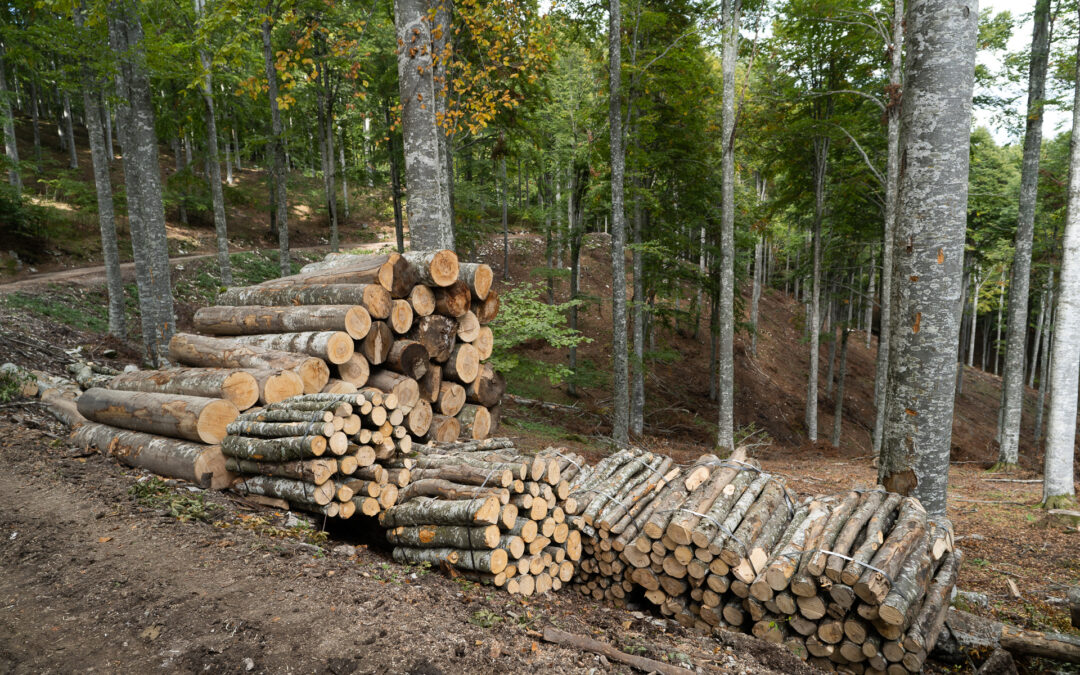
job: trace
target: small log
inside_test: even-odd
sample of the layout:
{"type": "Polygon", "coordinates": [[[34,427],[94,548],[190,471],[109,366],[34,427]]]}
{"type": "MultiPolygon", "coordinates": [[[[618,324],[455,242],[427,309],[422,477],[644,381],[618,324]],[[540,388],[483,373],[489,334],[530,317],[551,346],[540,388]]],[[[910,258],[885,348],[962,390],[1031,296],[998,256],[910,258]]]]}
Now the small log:
{"type": "Polygon", "coordinates": [[[928,653],[933,647],[936,636],[936,631],[940,629],[940,623],[944,621],[943,612],[948,609],[949,601],[963,555],[960,550],[956,550],[945,556],[938,571],[926,592],[922,605],[907,631],[903,644],[906,651],[928,653]]]}
{"type": "Polygon", "coordinates": [[[728,537],[718,555],[729,567],[735,567],[743,557],[749,555],[749,548],[776,509],[788,507],[783,503],[787,488],[775,478],[766,484],[757,500],[746,512],[739,526],[734,531],[734,536],[728,537]]]}
{"type": "Polygon", "coordinates": [[[450,442],[454,441],[459,437],[461,429],[460,424],[456,418],[442,415],[432,415],[431,421],[428,432],[424,437],[427,441],[442,442],[450,442]]]}
{"type": "MultiPolygon", "coordinates": [[[[860,493],[856,491],[850,491],[833,510],[825,526],[820,543],[820,549],[829,549],[834,543],[841,530],[859,504],[861,499],[860,493]]],[[[826,554],[818,550],[812,554],[807,564],[807,573],[812,576],[821,576],[824,572],[827,561],[826,554]]]]}
{"type": "Polygon", "coordinates": [[[482,300],[487,297],[492,285],[493,278],[493,274],[490,266],[482,263],[459,263],[459,279],[467,285],[473,297],[482,300]]]}
{"type": "Polygon", "coordinates": [[[355,351],[349,360],[341,364],[337,364],[337,374],[340,379],[357,387],[364,387],[370,375],[370,366],[366,358],[361,351],[355,351]]]}
{"type": "Polygon", "coordinates": [[[447,287],[434,288],[435,304],[435,313],[456,319],[470,310],[471,292],[464,282],[458,281],[447,287]]]}
{"type": "Polygon", "coordinates": [[[456,382],[441,382],[438,398],[434,407],[440,414],[448,416],[456,416],[460,412],[466,401],[466,395],[465,388],[456,382]]]}
{"type": "Polygon", "coordinates": [[[223,489],[229,485],[233,478],[226,468],[225,459],[218,446],[207,446],[134,431],[126,431],[102,424],[89,422],[79,426],[72,435],[72,443],[84,448],[95,447],[101,454],[111,456],[127,466],[145,469],[159,475],[186,480],[207,489],[223,489]]]}
{"type": "Polygon", "coordinates": [[[221,445],[222,451],[226,456],[259,461],[278,462],[313,458],[321,456],[327,448],[327,439],[322,436],[305,436],[270,439],[263,439],[228,436],[223,439],[221,445]]]}
{"type": "Polygon", "coordinates": [[[451,285],[459,279],[459,264],[457,256],[452,250],[437,250],[435,251],[412,251],[403,254],[403,258],[409,263],[420,283],[429,286],[443,287],[451,285]]]}
{"type": "Polygon", "coordinates": [[[220,442],[226,436],[226,426],[239,415],[237,407],[227,400],[190,396],[113,390],[100,388],[92,388],[83,393],[77,401],[77,411],[89,420],[137,431],[212,444],[220,442]]]}
{"type": "Polygon", "coordinates": [[[380,365],[386,361],[394,341],[393,333],[387,323],[382,321],[373,321],[369,333],[357,346],[360,352],[367,360],[370,365],[380,365]]]}
{"type": "Polygon", "coordinates": [[[827,506],[818,502],[812,502],[805,517],[794,529],[788,542],[777,553],[764,572],[765,583],[774,591],[781,591],[787,588],[791,580],[808,551],[807,547],[814,531],[826,519],[831,519],[829,510],[827,506]]]}
{"type": "Polygon", "coordinates": [[[253,476],[237,481],[232,489],[240,494],[248,493],[287,500],[292,504],[302,504],[318,506],[324,506],[333,501],[336,487],[332,481],[317,486],[313,484],[292,479],[269,476],[253,476]]]}
{"type": "Polygon", "coordinates": [[[691,533],[692,543],[700,550],[707,552],[709,544],[718,532],[717,524],[723,521],[757,475],[751,471],[747,470],[739,472],[722,490],[706,513],[707,518],[701,518],[691,533]]]}
{"type": "Polygon", "coordinates": [[[886,533],[891,528],[896,516],[896,511],[904,497],[895,493],[891,493],[886,496],[881,505],[867,523],[863,538],[863,542],[852,554],[853,561],[849,561],[841,573],[841,581],[848,585],[854,585],[862,575],[864,568],[860,563],[869,563],[874,555],[884,542],[886,533]]]}
{"type": "Polygon", "coordinates": [[[853,588],[856,594],[866,603],[876,605],[881,603],[892,589],[892,579],[899,574],[904,563],[919,543],[925,540],[927,521],[927,515],[920,503],[915,498],[906,498],[901,507],[899,515],[886,540],[871,559],[870,564],[874,569],[866,568],[853,588]]]}
{"type": "Polygon", "coordinates": [[[429,362],[425,373],[423,377],[417,380],[420,398],[430,403],[436,403],[440,394],[442,381],[442,366],[435,362],[429,362]]]}
{"type": "Polygon", "coordinates": [[[412,328],[407,334],[408,338],[424,345],[428,352],[429,358],[442,364],[449,359],[456,342],[457,323],[454,319],[437,314],[433,314],[416,320],[412,328]]]}
{"type": "Polygon", "coordinates": [[[409,294],[408,299],[414,313],[414,317],[423,317],[431,315],[435,309],[435,299],[434,294],[430,288],[426,286],[418,284],[413,287],[409,294]]]}
{"type": "Polygon", "coordinates": [[[426,436],[431,426],[433,415],[432,409],[429,403],[425,400],[420,399],[413,407],[406,419],[406,426],[412,436],[420,438],[426,436]]]}
{"type": "Polygon", "coordinates": [[[467,310],[464,314],[457,318],[458,327],[457,328],[457,338],[463,342],[474,343],[481,333],[481,327],[474,313],[467,310]]]}
{"type": "Polygon", "coordinates": [[[218,338],[179,333],[173,336],[169,344],[169,357],[175,362],[204,367],[246,368],[292,370],[300,376],[304,385],[304,393],[319,392],[329,379],[328,365],[321,359],[304,355],[241,344],[232,339],[218,338]]]}
{"type": "Polygon", "coordinates": [[[408,501],[418,496],[426,496],[435,497],[446,500],[468,500],[490,496],[494,496],[500,499],[500,503],[506,503],[509,499],[509,493],[505,488],[462,485],[441,479],[424,479],[411,482],[399,492],[399,498],[403,501],[408,501]]]}
{"type": "Polygon", "coordinates": [[[485,361],[491,357],[493,353],[494,341],[493,330],[488,326],[480,326],[477,332],[477,336],[472,342],[473,346],[477,349],[481,361],[485,361]]]}
{"type": "Polygon", "coordinates": [[[453,501],[442,501],[425,497],[420,497],[394,507],[380,514],[380,523],[384,528],[419,525],[496,525],[501,511],[498,498],[492,497],[480,499],[453,501]]]}
{"type": "MultiPolygon", "coordinates": [[[[721,468],[713,472],[708,481],[699,488],[690,494],[683,506],[683,510],[674,514],[665,531],[668,536],[678,544],[687,545],[692,543],[692,532],[702,518],[695,514],[708,512],[716,500],[721,497],[723,491],[741,471],[738,464],[721,468]]],[[[745,449],[740,449],[734,458],[738,461],[745,461],[745,449]]]]}
{"type": "Polygon", "coordinates": [[[457,416],[461,426],[461,432],[470,438],[477,440],[483,439],[488,437],[491,424],[490,413],[486,408],[472,404],[467,404],[462,407],[461,411],[457,416]]]}
{"type": "MultiPolygon", "coordinates": [[[[856,509],[844,524],[834,541],[831,551],[843,555],[848,555],[855,544],[856,539],[866,523],[874,514],[884,500],[886,493],[882,490],[873,490],[863,494],[856,509]]],[[[842,574],[846,561],[838,556],[829,556],[824,572],[829,579],[835,582],[841,581],[842,574]]]]}
{"type": "Polygon", "coordinates": [[[415,406],[419,400],[419,388],[415,379],[392,371],[384,370],[373,373],[369,378],[368,385],[388,394],[392,394],[397,397],[398,406],[415,406]]]}
{"type": "Polygon", "coordinates": [[[481,325],[486,325],[491,322],[497,317],[499,309],[499,294],[492,288],[485,299],[481,300],[474,299],[471,306],[471,310],[476,316],[481,325]]]}
{"type": "Polygon", "coordinates": [[[219,306],[203,307],[196,311],[193,320],[195,330],[209,335],[239,335],[317,331],[345,331],[354,339],[362,339],[370,328],[371,316],[362,305],[323,305],[319,306],[219,306]]]}
{"type": "Polygon", "coordinates": [[[475,381],[479,375],[480,369],[479,355],[475,347],[467,343],[458,343],[451,351],[450,355],[443,367],[443,377],[452,379],[466,385],[475,381]]]}
{"type": "Polygon", "coordinates": [[[216,304],[223,305],[250,306],[254,305],[269,306],[302,305],[362,305],[374,319],[384,319],[389,316],[391,307],[390,293],[379,284],[328,284],[283,286],[279,288],[258,286],[230,288],[218,296],[216,304]]]}
{"type": "Polygon", "coordinates": [[[323,388],[320,393],[334,393],[338,394],[353,393],[357,393],[358,389],[354,384],[335,378],[331,378],[323,388]]]}
{"type": "Polygon", "coordinates": [[[427,371],[429,360],[426,348],[418,342],[405,339],[399,339],[393,342],[386,359],[385,367],[395,372],[417,380],[423,378],[427,371]]]}
{"type": "Polygon", "coordinates": [[[319,421],[293,422],[271,422],[238,420],[229,424],[226,428],[228,434],[235,436],[246,436],[260,438],[272,438],[299,436],[320,435],[328,438],[333,435],[336,430],[333,422],[319,421]]]}
{"type": "MultiPolygon", "coordinates": [[[[734,532],[740,525],[746,513],[772,479],[771,474],[757,474],[729,511],[727,516],[722,522],[722,527],[717,529],[713,539],[707,546],[708,552],[714,556],[719,556],[728,538],[730,532],[734,532]]],[[[726,568],[730,568],[722,560],[720,561],[726,568]]],[[[727,569],[723,572],[727,574],[727,569]]]]}
{"type": "Polygon", "coordinates": [[[1032,656],[1070,663],[1080,663],[1080,637],[1070,634],[1037,631],[1016,627],[966,612],[950,608],[945,616],[945,624],[948,628],[948,640],[943,634],[936,644],[935,656],[939,655],[951,662],[966,661],[970,653],[977,651],[985,652],[999,647],[1017,655],[1032,656]]]}
{"type": "Polygon", "coordinates": [[[171,369],[125,372],[111,378],[106,387],[115,390],[136,391],[226,399],[235,405],[238,410],[244,410],[254,405],[258,401],[260,392],[259,384],[253,375],[247,371],[234,369],[173,368],[171,369]]]}
{"type": "Polygon", "coordinates": [[[422,526],[396,527],[386,532],[387,540],[392,544],[399,546],[430,548],[447,547],[461,549],[494,549],[500,543],[500,531],[496,525],[474,527],[460,526],[422,526]]]}
{"type": "Polygon", "coordinates": [[[466,387],[466,401],[490,408],[499,404],[506,389],[506,381],[502,374],[494,370],[491,365],[486,363],[480,365],[479,372],[475,378],[466,387]]]}

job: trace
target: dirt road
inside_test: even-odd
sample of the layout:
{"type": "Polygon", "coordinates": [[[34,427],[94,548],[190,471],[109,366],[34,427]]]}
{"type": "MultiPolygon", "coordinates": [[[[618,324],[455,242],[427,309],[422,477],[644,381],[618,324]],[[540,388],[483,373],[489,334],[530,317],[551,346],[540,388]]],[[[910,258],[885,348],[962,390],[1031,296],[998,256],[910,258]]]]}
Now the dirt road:
{"type": "MultiPolygon", "coordinates": [[[[658,659],[690,659],[705,671],[721,668],[753,673],[807,669],[780,649],[734,633],[720,642],[695,635],[650,615],[604,608],[568,590],[546,598],[516,599],[492,589],[448,579],[436,570],[409,569],[391,563],[384,552],[359,546],[354,555],[333,553],[342,542],[363,543],[365,535],[353,520],[333,533],[336,538],[319,550],[269,529],[270,514],[244,511],[220,493],[206,498],[219,506],[206,522],[180,522],[157,507],[139,503],[129,492],[140,476],[97,455],[84,456],[67,445],[65,430],[28,405],[0,423],[0,570],[0,673],[67,672],[92,669],[99,672],[338,673],[580,672],[593,669],[621,671],[593,655],[549,646],[538,637],[545,624],[608,641],[658,659]]],[[[181,497],[199,494],[178,486],[174,494],[181,497]]]]}

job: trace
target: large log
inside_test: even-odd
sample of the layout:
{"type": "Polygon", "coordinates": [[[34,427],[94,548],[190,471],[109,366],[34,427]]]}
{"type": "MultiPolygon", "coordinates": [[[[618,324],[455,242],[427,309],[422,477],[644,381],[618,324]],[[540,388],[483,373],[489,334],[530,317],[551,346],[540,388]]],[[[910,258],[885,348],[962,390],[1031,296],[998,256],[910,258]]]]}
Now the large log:
{"type": "Polygon", "coordinates": [[[172,394],[225,399],[231,402],[240,410],[244,410],[254,405],[258,401],[260,393],[259,384],[253,375],[243,370],[225,369],[171,368],[172,369],[125,372],[111,378],[107,384],[108,389],[155,393],[172,394]]]}
{"type": "Polygon", "coordinates": [[[272,404],[304,393],[305,383],[299,374],[292,370],[280,370],[247,368],[242,370],[252,375],[255,379],[259,388],[259,402],[264,405],[272,404]]]}
{"type": "Polygon", "coordinates": [[[414,437],[421,438],[425,436],[430,428],[433,416],[431,405],[425,399],[419,399],[407,415],[405,422],[409,432],[414,437]]]}
{"type": "Polygon", "coordinates": [[[905,626],[912,605],[919,599],[926,588],[933,570],[934,561],[930,549],[930,538],[923,538],[904,563],[890,591],[878,608],[878,616],[881,621],[893,626],[905,626]]]}
{"type": "MultiPolygon", "coordinates": [[[[260,286],[273,287],[297,285],[307,283],[378,283],[390,292],[394,286],[395,278],[394,259],[401,259],[396,253],[391,255],[329,253],[323,260],[307,264],[300,269],[300,273],[263,282],[260,286]]],[[[410,279],[403,279],[402,283],[408,283],[410,279]]]]}
{"type": "Polygon", "coordinates": [[[967,663],[972,652],[987,652],[999,646],[1013,654],[1045,658],[1061,662],[1080,663],[1080,637],[1069,634],[1035,631],[1014,626],[962,611],[950,608],[945,617],[948,636],[942,635],[934,650],[934,656],[944,658],[951,662],[967,663]]]}
{"type": "Polygon", "coordinates": [[[419,390],[417,382],[413,378],[391,371],[383,370],[374,372],[369,378],[368,386],[373,387],[385,393],[392,393],[397,396],[398,406],[414,406],[419,400],[419,390]]]}
{"type": "Polygon", "coordinates": [[[438,410],[439,414],[450,416],[455,416],[460,412],[466,401],[466,396],[465,389],[462,385],[452,382],[442,382],[440,386],[438,398],[434,407],[438,410]]]}
{"type": "Polygon", "coordinates": [[[341,364],[337,364],[337,373],[340,379],[350,383],[358,387],[362,387],[366,384],[370,374],[370,366],[365,356],[360,352],[354,352],[348,361],[341,364]]]}
{"type": "Polygon", "coordinates": [[[316,285],[285,286],[278,288],[257,286],[231,288],[218,296],[217,304],[222,305],[248,306],[323,305],[362,305],[373,319],[384,319],[390,316],[391,304],[390,293],[379,284],[321,284],[316,285]]]}
{"type": "Polygon", "coordinates": [[[113,457],[127,466],[145,469],[159,475],[186,480],[204,488],[213,489],[223,489],[229,485],[234,477],[226,470],[225,459],[219,447],[186,442],[145,433],[121,430],[111,426],[89,422],[78,427],[72,436],[72,442],[82,447],[93,447],[103,454],[113,457]]]}
{"type": "Polygon", "coordinates": [[[459,279],[467,285],[473,297],[481,301],[486,298],[491,288],[493,280],[493,276],[492,269],[488,265],[481,263],[459,263],[459,279]]]}
{"type": "Polygon", "coordinates": [[[457,418],[461,426],[461,430],[467,437],[475,440],[479,440],[487,438],[489,434],[491,423],[490,413],[486,408],[472,404],[465,404],[457,416],[457,418]]]}
{"type": "Polygon", "coordinates": [[[457,330],[457,337],[460,341],[474,343],[479,336],[482,328],[479,323],[474,313],[467,311],[457,318],[458,327],[457,330]]]}
{"type": "Polygon", "coordinates": [[[439,314],[426,315],[416,320],[412,328],[406,335],[409,339],[423,344],[427,350],[430,359],[443,363],[448,359],[456,343],[457,322],[453,319],[439,314]]]}
{"type": "Polygon", "coordinates": [[[267,349],[241,344],[232,339],[219,338],[180,333],[174,335],[169,344],[169,354],[171,359],[176,362],[205,367],[246,368],[292,370],[300,376],[304,384],[304,393],[318,393],[329,379],[329,368],[322,359],[283,351],[267,349]]]}
{"type": "Polygon", "coordinates": [[[443,501],[425,497],[421,497],[388,509],[380,515],[380,524],[385,528],[422,525],[462,525],[466,526],[487,525],[496,525],[500,514],[499,500],[495,497],[467,500],[443,501]]]}
{"type": "Polygon", "coordinates": [[[418,342],[406,339],[399,339],[394,341],[388,353],[384,366],[395,372],[417,380],[423,378],[428,368],[429,358],[426,348],[418,342]]]}
{"type": "Polygon", "coordinates": [[[303,504],[315,506],[324,506],[333,501],[336,487],[332,481],[319,485],[291,479],[272,476],[251,476],[234,483],[233,490],[240,494],[252,494],[283,499],[295,504],[303,504]]]}
{"type": "Polygon", "coordinates": [[[379,365],[385,362],[394,341],[393,333],[388,324],[382,321],[374,321],[368,334],[357,346],[360,352],[366,359],[370,365],[379,365]]]}
{"type": "Polygon", "coordinates": [[[460,434],[461,428],[460,423],[456,418],[442,415],[433,415],[428,432],[425,436],[425,440],[436,442],[452,442],[456,440],[460,434]]]}
{"type": "Polygon", "coordinates": [[[275,476],[289,478],[321,485],[329,480],[338,469],[338,461],[331,459],[319,459],[302,461],[280,462],[261,462],[230,457],[225,460],[225,466],[228,470],[236,473],[275,476]]]}
{"type": "Polygon", "coordinates": [[[466,398],[468,402],[484,406],[489,408],[498,404],[506,390],[506,381],[502,374],[494,370],[491,365],[485,363],[480,366],[477,376],[466,387],[466,398]]]}
{"type": "Polygon", "coordinates": [[[398,527],[386,531],[386,539],[393,545],[423,548],[447,547],[461,549],[494,549],[500,543],[500,529],[495,525],[471,527],[465,526],[453,526],[424,525],[420,526],[398,527]]]}
{"type": "Polygon", "coordinates": [[[471,309],[481,324],[485,325],[491,322],[497,317],[499,309],[499,295],[493,288],[488,294],[486,298],[482,300],[474,300],[471,306],[471,309]]]}
{"type": "Polygon", "coordinates": [[[371,316],[362,305],[323,305],[319,306],[221,306],[203,307],[196,311],[193,321],[195,329],[203,333],[214,335],[235,335],[319,331],[345,331],[354,339],[361,339],[366,335],[371,323],[371,316]]]}
{"type": "Polygon", "coordinates": [[[412,267],[420,283],[430,286],[443,287],[449,286],[457,281],[459,274],[459,264],[457,256],[452,250],[438,250],[436,251],[413,251],[405,253],[403,257],[412,267]]]}
{"type": "Polygon", "coordinates": [[[109,425],[143,432],[213,444],[221,441],[226,436],[226,426],[238,416],[237,407],[227,400],[171,394],[164,394],[92,388],[83,393],[76,402],[79,413],[90,420],[109,425]]]}
{"type": "Polygon", "coordinates": [[[344,331],[324,331],[320,332],[278,333],[255,335],[238,335],[231,338],[238,343],[269,349],[308,355],[322,359],[332,364],[339,364],[347,362],[354,352],[354,342],[352,337],[344,331]]]}

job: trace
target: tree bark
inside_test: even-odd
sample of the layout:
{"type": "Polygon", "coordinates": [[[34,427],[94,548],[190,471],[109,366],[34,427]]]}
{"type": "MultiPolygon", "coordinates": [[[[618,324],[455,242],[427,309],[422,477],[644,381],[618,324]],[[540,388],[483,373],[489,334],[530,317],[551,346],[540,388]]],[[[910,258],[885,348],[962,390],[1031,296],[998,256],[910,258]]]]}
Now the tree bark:
{"type": "Polygon", "coordinates": [[[82,447],[95,447],[103,454],[114,458],[128,466],[145,469],[160,475],[189,481],[204,488],[223,489],[232,481],[232,475],[226,470],[225,459],[219,447],[186,442],[135,431],[126,431],[102,424],[88,423],[79,427],[72,436],[72,442],[82,447]]]}
{"type": "Polygon", "coordinates": [[[608,118],[610,134],[611,196],[612,321],[613,325],[612,347],[613,367],[613,425],[612,436],[617,446],[627,446],[629,434],[630,401],[628,373],[626,299],[624,185],[625,153],[623,148],[621,78],[621,49],[622,37],[621,0],[608,0],[609,18],[608,48],[609,56],[609,103],[608,118]]]}
{"type": "Polygon", "coordinates": [[[391,191],[397,249],[398,253],[404,253],[404,241],[403,218],[401,200],[402,196],[399,165],[395,140],[397,135],[391,128],[391,121],[389,107],[389,103],[384,101],[383,107],[384,121],[386,127],[388,150],[390,165],[391,191]]]}
{"type": "Polygon", "coordinates": [[[911,35],[902,108],[904,173],[901,179],[896,226],[896,242],[905,242],[895,250],[893,301],[897,317],[893,324],[894,351],[890,354],[886,428],[878,478],[887,489],[918,496],[932,518],[945,517],[954,396],[968,181],[970,116],[976,43],[977,5],[951,0],[924,0],[911,3],[906,26],[911,35]],[[922,123],[933,118],[935,124],[922,123]]]}
{"type": "Polygon", "coordinates": [[[235,287],[226,291],[218,296],[217,303],[224,305],[247,306],[262,305],[276,306],[295,305],[362,305],[374,319],[384,319],[389,317],[392,305],[390,294],[379,284],[313,284],[301,286],[291,286],[279,288],[268,286],[235,287]]]}
{"type": "Polygon", "coordinates": [[[1009,292],[1005,362],[1003,380],[1003,419],[998,464],[1005,467],[1015,465],[1018,459],[1026,343],[1028,332],[1028,309],[1032,242],[1037,195],[1039,158],[1041,147],[1045,83],[1049,54],[1050,0],[1036,0],[1034,15],[1033,39],[1029,72],[1029,83],[1017,227],[1014,243],[1014,257],[1009,292]]]}
{"type": "Polygon", "coordinates": [[[261,24],[261,32],[265,73],[268,85],[268,96],[271,114],[271,150],[273,159],[271,173],[275,206],[274,212],[279,244],[279,267],[281,276],[288,276],[291,272],[289,257],[288,227],[287,174],[287,162],[278,97],[278,86],[272,40],[272,18],[275,14],[275,0],[267,0],[264,19],[261,24]]]}
{"type": "Polygon", "coordinates": [[[733,350],[734,330],[734,257],[735,253],[734,232],[735,209],[734,198],[735,87],[736,65],[739,33],[738,29],[741,4],[739,0],[725,0],[722,4],[723,22],[721,134],[722,152],[719,290],[718,395],[719,406],[717,446],[722,454],[734,452],[734,354],[733,350]]]}
{"type": "Polygon", "coordinates": [[[436,111],[436,93],[433,78],[432,28],[429,13],[433,8],[427,0],[395,0],[394,9],[397,38],[397,58],[406,176],[409,193],[407,205],[411,245],[414,250],[454,249],[454,231],[448,219],[447,197],[440,180],[445,172],[440,160],[436,111]]]}
{"type": "Polygon", "coordinates": [[[149,362],[157,365],[175,329],[175,323],[160,173],[149,78],[143,42],[143,32],[137,5],[130,0],[115,0],[109,4],[109,32],[112,49],[118,56],[117,88],[124,102],[119,108],[121,140],[124,156],[124,169],[129,222],[135,263],[144,350],[149,362]]]}
{"type": "Polygon", "coordinates": [[[169,357],[175,361],[201,367],[245,368],[288,370],[294,371],[303,379],[304,393],[315,393],[321,391],[329,379],[329,369],[323,360],[305,355],[267,349],[240,344],[232,340],[187,334],[178,334],[169,342],[169,357]]]}
{"type": "Polygon", "coordinates": [[[10,184],[17,192],[21,192],[22,188],[21,178],[18,166],[19,160],[14,121],[10,103],[10,98],[6,80],[4,57],[6,53],[6,46],[0,42],[0,114],[3,120],[3,130],[5,146],[5,150],[10,166],[8,170],[8,179],[10,184]]]}
{"type": "Polygon", "coordinates": [[[174,369],[125,372],[110,379],[107,387],[114,390],[137,391],[227,399],[241,411],[251,407],[258,401],[260,390],[258,382],[251,373],[235,369],[174,368],[174,369]]]}
{"type": "Polygon", "coordinates": [[[69,168],[74,170],[78,168],[78,160],[77,149],[75,144],[73,126],[73,118],[69,92],[63,91],[63,109],[64,133],[67,140],[67,149],[69,153],[69,168]]]}
{"type": "Polygon", "coordinates": [[[83,393],[77,401],[79,413],[88,419],[104,424],[161,435],[212,444],[220,442],[226,435],[226,426],[238,416],[237,407],[227,400],[173,394],[121,391],[99,388],[92,388],[83,393]]]}
{"type": "Polygon", "coordinates": [[[203,307],[196,311],[193,321],[194,328],[200,332],[212,335],[237,335],[313,331],[345,331],[355,340],[363,339],[368,333],[372,323],[369,313],[361,305],[318,305],[314,306],[217,306],[203,307]]]}

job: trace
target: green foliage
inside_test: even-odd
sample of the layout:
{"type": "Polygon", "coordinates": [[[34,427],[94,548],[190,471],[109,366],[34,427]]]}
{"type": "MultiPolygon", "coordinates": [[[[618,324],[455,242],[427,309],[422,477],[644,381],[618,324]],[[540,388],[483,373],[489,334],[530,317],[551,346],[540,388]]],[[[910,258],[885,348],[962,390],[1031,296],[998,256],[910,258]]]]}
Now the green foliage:
{"type": "Polygon", "coordinates": [[[20,369],[8,370],[0,371],[0,403],[7,403],[19,397],[23,385],[34,380],[33,375],[20,369]]]}
{"type": "Polygon", "coordinates": [[[73,302],[70,296],[63,294],[48,294],[32,295],[20,292],[8,294],[3,300],[4,304],[14,309],[21,309],[36,315],[49,318],[58,322],[89,332],[104,333],[108,330],[107,305],[88,306],[81,302],[73,302]]]}
{"type": "Polygon", "coordinates": [[[496,347],[491,360],[492,366],[508,375],[546,376],[553,385],[562,382],[571,372],[567,367],[560,364],[550,364],[524,357],[513,350],[517,347],[526,346],[532,349],[547,346],[563,350],[592,340],[568,327],[566,314],[572,306],[580,306],[580,300],[551,305],[540,300],[541,289],[534,283],[522,283],[500,295],[500,312],[492,327],[496,347]]]}
{"type": "Polygon", "coordinates": [[[504,618],[490,610],[484,608],[473,613],[468,620],[469,623],[483,628],[490,628],[501,622],[504,618]]]}
{"type": "Polygon", "coordinates": [[[131,486],[129,493],[136,501],[145,506],[156,508],[163,508],[171,516],[182,522],[186,522],[194,520],[203,521],[208,521],[213,511],[220,509],[217,504],[205,502],[205,493],[185,494],[181,493],[167,485],[164,481],[156,477],[150,477],[131,486]]]}

